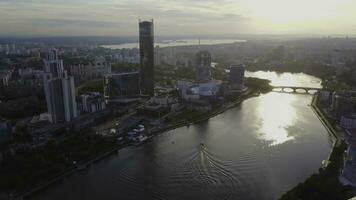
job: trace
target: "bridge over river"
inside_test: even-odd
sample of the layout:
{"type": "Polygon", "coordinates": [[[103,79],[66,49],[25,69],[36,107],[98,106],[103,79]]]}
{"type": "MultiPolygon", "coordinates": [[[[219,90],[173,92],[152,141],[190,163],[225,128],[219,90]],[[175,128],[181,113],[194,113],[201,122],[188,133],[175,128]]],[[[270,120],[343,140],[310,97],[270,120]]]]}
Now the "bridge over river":
{"type": "Polygon", "coordinates": [[[304,93],[310,94],[309,91],[315,91],[317,92],[321,90],[323,88],[311,87],[294,86],[273,86],[273,89],[276,90],[281,90],[278,92],[289,92],[285,90],[290,90],[294,93],[302,93],[304,90],[304,93]]]}

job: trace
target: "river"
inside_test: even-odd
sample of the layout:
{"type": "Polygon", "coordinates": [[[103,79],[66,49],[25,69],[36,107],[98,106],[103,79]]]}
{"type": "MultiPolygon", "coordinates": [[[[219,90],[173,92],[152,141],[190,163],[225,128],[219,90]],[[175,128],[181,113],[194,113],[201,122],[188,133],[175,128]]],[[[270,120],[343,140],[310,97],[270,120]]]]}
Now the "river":
{"type": "MultiPolygon", "coordinates": [[[[164,47],[184,46],[199,45],[207,45],[224,44],[228,44],[238,42],[246,42],[246,40],[223,39],[181,39],[179,40],[168,40],[157,42],[155,42],[155,46],[164,47]]],[[[138,48],[139,46],[138,42],[134,43],[127,43],[116,45],[102,45],[102,47],[112,49],[129,49],[138,48]]]]}
{"type": "MultiPolygon", "coordinates": [[[[31,198],[52,200],[69,199],[180,199],[188,200],[202,199],[206,200],[213,199],[275,199],[312,174],[317,172],[323,160],[327,158],[331,147],[331,138],[310,107],[312,96],[303,94],[291,94],[271,92],[257,97],[246,100],[240,106],[225,112],[204,122],[187,127],[183,127],[160,134],[151,141],[139,147],[131,147],[120,150],[117,154],[108,157],[93,165],[88,169],[74,174],[59,183],[53,185],[31,198]]],[[[277,77],[290,77],[286,79],[297,85],[302,81],[312,87],[320,87],[320,79],[302,74],[277,74],[272,72],[249,72],[249,76],[265,76],[269,73],[273,82],[283,81],[277,77]]]]}

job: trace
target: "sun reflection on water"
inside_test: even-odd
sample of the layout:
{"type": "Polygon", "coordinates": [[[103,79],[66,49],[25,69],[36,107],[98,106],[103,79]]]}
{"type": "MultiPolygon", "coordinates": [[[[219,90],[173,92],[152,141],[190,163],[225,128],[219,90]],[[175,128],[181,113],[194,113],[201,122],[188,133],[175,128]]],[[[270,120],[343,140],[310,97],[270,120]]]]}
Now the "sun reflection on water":
{"type": "Polygon", "coordinates": [[[263,71],[251,72],[247,71],[246,74],[247,77],[255,77],[260,78],[267,79],[271,80],[271,85],[276,86],[295,86],[316,87],[321,87],[320,83],[322,81],[314,77],[301,73],[279,73],[273,72],[267,71],[269,72],[263,71]]]}
{"type": "Polygon", "coordinates": [[[259,137],[264,140],[271,142],[270,146],[281,144],[294,139],[294,137],[288,134],[287,128],[294,125],[296,120],[296,111],[294,107],[290,105],[293,100],[293,96],[284,94],[272,93],[268,93],[270,94],[265,95],[264,100],[260,102],[257,111],[257,116],[261,119],[262,123],[261,125],[259,137]]]}

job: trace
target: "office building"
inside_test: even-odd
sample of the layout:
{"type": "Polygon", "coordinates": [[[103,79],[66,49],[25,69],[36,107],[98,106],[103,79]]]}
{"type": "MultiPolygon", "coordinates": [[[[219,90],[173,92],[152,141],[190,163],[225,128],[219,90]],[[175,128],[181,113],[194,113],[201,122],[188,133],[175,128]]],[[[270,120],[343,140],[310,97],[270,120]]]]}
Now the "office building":
{"type": "Polygon", "coordinates": [[[141,21],[143,22],[139,22],[139,28],[140,62],[140,84],[141,94],[146,95],[153,96],[154,94],[154,28],[153,21],[141,21]]]}
{"type": "Polygon", "coordinates": [[[232,65],[230,65],[230,69],[229,80],[230,88],[233,89],[238,89],[242,90],[244,88],[244,84],[245,66],[241,64],[238,65],[234,64],[232,65]]]}
{"type": "Polygon", "coordinates": [[[52,76],[52,78],[62,78],[63,76],[64,69],[63,66],[63,60],[60,60],[58,57],[58,50],[56,49],[50,49],[47,53],[44,60],[44,73],[50,73],[52,76]]]}
{"type": "Polygon", "coordinates": [[[105,98],[110,99],[127,98],[138,97],[140,94],[140,88],[139,79],[140,75],[139,72],[125,72],[127,73],[122,73],[106,75],[104,78],[104,94],[105,98]]]}
{"type": "Polygon", "coordinates": [[[211,54],[207,51],[201,51],[196,54],[195,62],[196,72],[196,81],[199,83],[203,83],[211,81],[211,70],[210,72],[211,64],[211,54]]]}
{"type": "Polygon", "coordinates": [[[43,76],[44,82],[44,86],[48,112],[50,116],[50,121],[53,123],[68,122],[77,116],[77,108],[75,99],[75,95],[74,78],[67,75],[66,71],[63,71],[63,61],[58,59],[58,55],[56,50],[50,50],[44,62],[45,66],[43,67],[45,72],[43,76]]]}

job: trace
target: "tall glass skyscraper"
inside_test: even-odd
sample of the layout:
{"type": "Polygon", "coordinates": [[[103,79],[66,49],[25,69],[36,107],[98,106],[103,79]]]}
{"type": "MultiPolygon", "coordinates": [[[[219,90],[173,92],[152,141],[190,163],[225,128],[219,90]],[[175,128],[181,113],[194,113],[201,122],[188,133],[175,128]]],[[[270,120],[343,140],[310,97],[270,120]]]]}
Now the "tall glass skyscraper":
{"type": "Polygon", "coordinates": [[[139,22],[139,32],[140,54],[140,82],[141,94],[153,96],[154,94],[154,31],[153,20],[151,21],[145,21],[139,22]]]}

